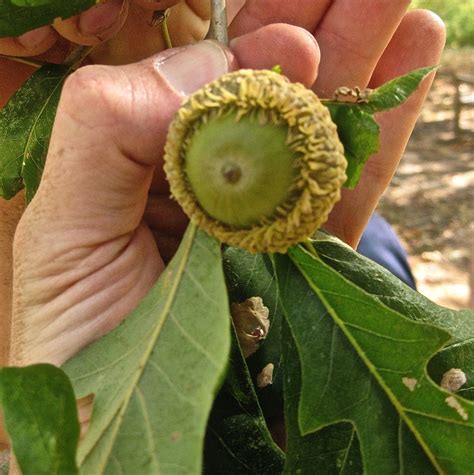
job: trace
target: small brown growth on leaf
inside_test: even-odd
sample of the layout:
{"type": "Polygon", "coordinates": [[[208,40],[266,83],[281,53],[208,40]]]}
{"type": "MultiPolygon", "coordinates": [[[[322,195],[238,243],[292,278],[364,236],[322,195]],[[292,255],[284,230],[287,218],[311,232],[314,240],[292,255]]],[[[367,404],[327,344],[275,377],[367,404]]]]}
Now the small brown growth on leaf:
{"type": "Polygon", "coordinates": [[[351,88],[343,86],[335,90],[334,96],[334,100],[340,102],[369,103],[369,97],[373,90],[368,88],[366,89],[362,89],[359,87],[351,88]],[[341,100],[340,98],[344,98],[341,100]]]}
{"type": "Polygon", "coordinates": [[[468,415],[465,410],[464,408],[457,399],[453,396],[450,396],[445,399],[445,401],[448,405],[450,407],[456,410],[456,411],[463,420],[466,421],[468,420],[468,415]]]}
{"type": "Polygon", "coordinates": [[[441,388],[453,393],[458,391],[466,382],[467,380],[465,373],[460,369],[456,368],[453,368],[448,371],[444,373],[440,384],[441,388]]]}
{"type": "Polygon", "coordinates": [[[262,299],[259,297],[252,297],[241,303],[233,303],[231,306],[231,313],[244,357],[247,358],[257,351],[260,341],[266,338],[269,329],[270,323],[268,316],[269,312],[268,308],[264,306],[262,299]]]}
{"type": "Polygon", "coordinates": [[[93,404],[94,402],[95,394],[90,394],[82,398],[77,401],[78,415],[79,420],[81,428],[80,436],[80,440],[84,439],[89,428],[92,415],[93,404]]]}
{"type": "Polygon", "coordinates": [[[418,382],[416,378],[403,377],[402,379],[402,383],[412,392],[416,389],[416,386],[418,382]]]}
{"type": "Polygon", "coordinates": [[[274,364],[270,363],[268,363],[257,376],[257,387],[259,388],[263,388],[273,383],[273,378],[274,364]]]}

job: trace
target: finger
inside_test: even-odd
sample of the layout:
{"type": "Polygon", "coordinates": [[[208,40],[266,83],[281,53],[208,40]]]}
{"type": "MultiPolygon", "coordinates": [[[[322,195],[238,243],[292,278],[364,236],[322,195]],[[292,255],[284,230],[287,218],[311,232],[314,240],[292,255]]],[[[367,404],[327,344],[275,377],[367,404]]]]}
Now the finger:
{"type": "Polygon", "coordinates": [[[66,59],[71,52],[78,46],[70,42],[64,38],[58,35],[59,37],[55,43],[49,50],[42,54],[35,57],[36,60],[49,63],[58,64],[62,64],[66,59]]]}
{"type": "MultiPolygon", "coordinates": [[[[167,47],[159,25],[155,25],[152,20],[153,18],[152,11],[132,2],[124,26],[113,39],[100,45],[92,51],[90,56],[95,63],[102,64],[128,64],[151,56],[163,50],[167,47]]],[[[208,29],[209,7],[208,2],[201,2],[199,9],[194,10],[183,0],[170,10],[170,14],[167,20],[169,30],[173,46],[189,45],[203,39],[208,29]]]]}
{"type": "Polygon", "coordinates": [[[76,229],[75,238],[97,243],[132,232],[142,219],[154,168],[162,154],[168,124],[185,95],[229,70],[229,58],[216,43],[204,42],[173,55],[169,51],[164,57],[159,55],[143,62],[123,67],[89,66],[80,69],[66,81],[58,111],[42,181],[37,194],[27,210],[31,214],[38,208],[44,218],[37,223],[36,229],[43,227],[47,236],[47,221],[51,219],[59,225],[55,228],[76,229]],[[53,196],[62,196],[61,200],[55,200],[53,196]]]}
{"type": "Polygon", "coordinates": [[[157,11],[164,10],[178,4],[182,0],[131,0],[136,4],[146,9],[153,11],[157,11]]]}
{"type": "Polygon", "coordinates": [[[227,19],[229,26],[234,20],[238,14],[242,9],[246,2],[246,0],[228,0],[227,5],[226,3],[227,19]]]}
{"type": "Polygon", "coordinates": [[[0,38],[0,54],[12,56],[17,56],[21,57],[34,56],[44,53],[54,45],[58,39],[58,35],[51,26],[46,26],[28,32],[18,37],[14,37],[0,38]]]}
{"type": "MultiPolygon", "coordinates": [[[[132,0],[133,3],[147,10],[154,11],[162,11],[175,6],[181,3],[181,6],[183,6],[196,16],[202,19],[210,19],[210,1],[194,0],[187,0],[183,2],[180,0],[132,0]]],[[[233,19],[244,4],[246,0],[227,0],[226,5],[227,15],[229,19],[233,19]]]]}
{"type": "MultiPolygon", "coordinates": [[[[2,263],[0,285],[0,300],[2,303],[0,307],[0,337],[0,366],[8,366],[8,349],[11,321],[11,303],[12,271],[13,267],[12,258],[12,248],[13,238],[17,224],[24,210],[24,199],[23,194],[18,194],[15,198],[9,201],[3,200],[0,201],[0,262],[2,263]]],[[[0,444],[5,440],[2,433],[2,428],[0,423],[0,444]]]]}
{"type": "Polygon", "coordinates": [[[101,3],[78,15],[64,20],[59,19],[54,22],[53,26],[58,33],[63,37],[76,44],[93,46],[109,39],[117,33],[123,25],[127,16],[128,10],[128,0],[110,0],[105,3],[101,3]]]}
{"type": "MultiPolygon", "coordinates": [[[[393,175],[413,129],[433,79],[432,76],[423,82],[421,86],[404,105],[392,111],[377,115],[377,120],[381,126],[381,148],[378,154],[370,158],[365,168],[359,184],[355,190],[343,190],[342,199],[335,207],[325,227],[352,246],[356,247],[362,233],[378,201],[391,179],[393,175]]],[[[444,46],[445,38],[444,26],[440,19],[430,12],[418,10],[407,13],[377,66],[370,83],[371,87],[376,87],[396,77],[404,74],[414,69],[438,63],[444,46]]]]}
{"type": "Polygon", "coordinates": [[[176,238],[180,239],[188,224],[188,219],[177,202],[169,198],[169,195],[162,195],[150,194],[148,198],[144,215],[144,219],[147,224],[153,231],[165,233],[176,238]]]}
{"type": "Polygon", "coordinates": [[[336,89],[341,86],[356,87],[354,86],[366,87],[376,64],[397,28],[411,0],[335,0],[314,33],[322,52],[320,68],[321,72],[315,85],[315,92],[322,97],[331,97],[336,89]]]}
{"type": "Polygon", "coordinates": [[[229,43],[242,67],[249,65],[256,69],[270,69],[276,65],[280,65],[283,58],[286,64],[282,68],[282,73],[294,82],[300,82],[308,87],[312,85],[316,79],[320,57],[319,48],[313,36],[306,30],[291,25],[281,24],[272,24],[234,39],[229,43]]]}
{"type": "Polygon", "coordinates": [[[275,23],[285,23],[301,27],[313,32],[324,15],[332,0],[300,0],[296,1],[278,0],[247,0],[231,24],[229,30],[229,34],[231,38],[236,37],[257,29],[263,26],[275,23]]]}

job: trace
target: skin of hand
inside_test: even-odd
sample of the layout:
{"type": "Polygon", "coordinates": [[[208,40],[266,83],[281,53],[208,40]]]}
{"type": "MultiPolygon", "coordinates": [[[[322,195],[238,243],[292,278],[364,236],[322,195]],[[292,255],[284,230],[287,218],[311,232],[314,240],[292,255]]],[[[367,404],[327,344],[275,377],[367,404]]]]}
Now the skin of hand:
{"type": "MultiPolygon", "coordinates": [[[[172,7],[168,21],[169,31],[175,45],[185,45],[202,39],[207,31],[210,12],[207,2],[198,0],[183,2],[176,0],[167,1],[131,0],[108,0],[108,2],[97,6],[82,14],[65,21],[57,21],[51,26],[43,27],[16,38],[0,38],[0,55],[8,55],[22,57],[32,56],[39,60],[61,63],[72,49],[77,45],[97,45],[89,57],[91,62],[110,64],[122,64],[143,59],[164,49],[165,45],[159,28],[150,26],[153,11],[172,7]]],[[[22,193],[9,201],[0,199],[0,261],[2,265],[0,269],[0,319],[0,367],[8,364],[10,338],[12,287],[12,245],[16,227],[25,207],[22,193]]],[[[35,69],[29,66],[0,57],[0,107],[4,106],[7,101],[35,69]]],[[[233,0],[228,9],[229,19],[233,18],[243,2],[242,0],[233,0]]],[[[0,413],[0,449],[6,445],[6,436],[3,432],[0,413]]]]}
{"type": "MultiPolygon", "coordinates": [[[[375,87],[412,69],[438,63],[444,44],[444,27],[437,17],[426,11],[405,12],[410,1],[404,0],[247,0],[233,3],[235,17],[230,26],[231,50],[225,50],[210,42],[182,49],[170,50],[137,63],[120,66],[88,66],[75,72],[66,83],[58,111],[43,179],[37,194],[19,222],[14,245],[14,280],[11,364],[21,365],[42,362],[61,364],[86,345],[114,328],[138,303],[153,285],[174,249],[186,225],[186,218],[170,199],[161,168],[162,152],[168,123],[184,97],[205,83],[236,67],[269,68],[278,63],[290,79],[312,87],[319,95],[329,97],[338,86],[375,87]]],[[[406,104],[396,110],[377,116],[382,128],[380,153],[370,159],[359,186],[353,191],[345,190],[325,227],[355,247],[371,214],[394,172],[418,116],[431,82],[427,80],[406,104]]],[[[142,58],[130,58],[126,38],[119,33],[110,43],[97,49],[97,60],[117,64],[142,58]]],[[[124,29],[138,25],[130,12],[145,11],[137,3],[130,3],[124,29]]],[[[198,21],[195,31],[203,32],[198,21]]],[[[186,8],[198,2],[186,2],[186,8]]]]}

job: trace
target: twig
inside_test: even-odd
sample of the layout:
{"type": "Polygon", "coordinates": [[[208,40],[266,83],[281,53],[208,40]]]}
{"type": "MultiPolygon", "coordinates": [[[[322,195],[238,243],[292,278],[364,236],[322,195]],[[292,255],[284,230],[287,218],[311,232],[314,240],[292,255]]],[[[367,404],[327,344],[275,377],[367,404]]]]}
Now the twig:
{"type": "MultiPolygon", "coordinates": [[[[167,49],[169,49],[173,48],[173,46],[171,38],[168,27],[167,16],[169,15],[166,15],[161,25],[161,29],[165,43],[167,49]]],[[[166,11],[169,12],[169,10],[166,11]]]]}
{"type": "MultiPolygon", "coordinates": [[[[71,51],[65,60],[63,64],[70,66],[74,69],[77,69],[85,58],[88,56],[94,47],[88,46],[79,46],[71,51]]],[[[20,63],[37,68],[38,69],[50,63],[34,60],[29,58],[23,57],[4,55],[0,54],[0,59],[5,59],[20,63]]]]}
{"type": "Polygon", "coordinates": [[[40,68],[46,64],[46,63],[38,61],[33,60],[28,58],[14,56],[2,55],[0,53],[0,59],[5,59],[24,64],[34,67],[39,69],[40,68]]]}
{"type": "Polygon", "coordinates": [[[78,46],[71,51],[66,58],[63,64],[70,66],[74,69],[79,68],[84,59],[87,57],[94,48],[94,46],[78,46]]]}
{"type": "Polygon", "coordinates": [[[227,17],[226,10],[226,0],[211,0],[211,17],[210,28],[208,33],[205,39],[214,39],[222,43],[227,45],[228,43],[227,17]]]}
{"type": "Polygon", "coordinates": [[[318,254],[315,248],[311,239],[308,239],[300,244],[314,257],[318,257],[318,254]]]}
{"type": "Polygon", "coordinates": [[[170,8],[165,10],[158,10],[153,12],[151,24],[152,27],[160,26],[164,41],[167,49],[173,48],[173,46],[171,38],[168,27],[168,19],[170,12],[170,8]]]}

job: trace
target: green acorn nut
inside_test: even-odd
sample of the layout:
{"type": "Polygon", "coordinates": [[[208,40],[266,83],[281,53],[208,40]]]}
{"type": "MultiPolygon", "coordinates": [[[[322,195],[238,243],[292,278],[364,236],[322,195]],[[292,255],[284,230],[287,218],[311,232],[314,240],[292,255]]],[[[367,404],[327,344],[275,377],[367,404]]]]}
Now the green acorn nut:
{"type": "Polygon", "coordinates": [[[165,170],[172,194],[193,223],[223,242],[255,252],[285,252],[290,246],[305,240],[325,222],[333,206],[340,199],[340,189],[346,180],[344,150],[329,112],[314,93],[300,84],[289,82],[285,77],[270,71],[241,70],[225,75],[196,92],[182,105],[170,127],[165,152],[165,170]]]}

